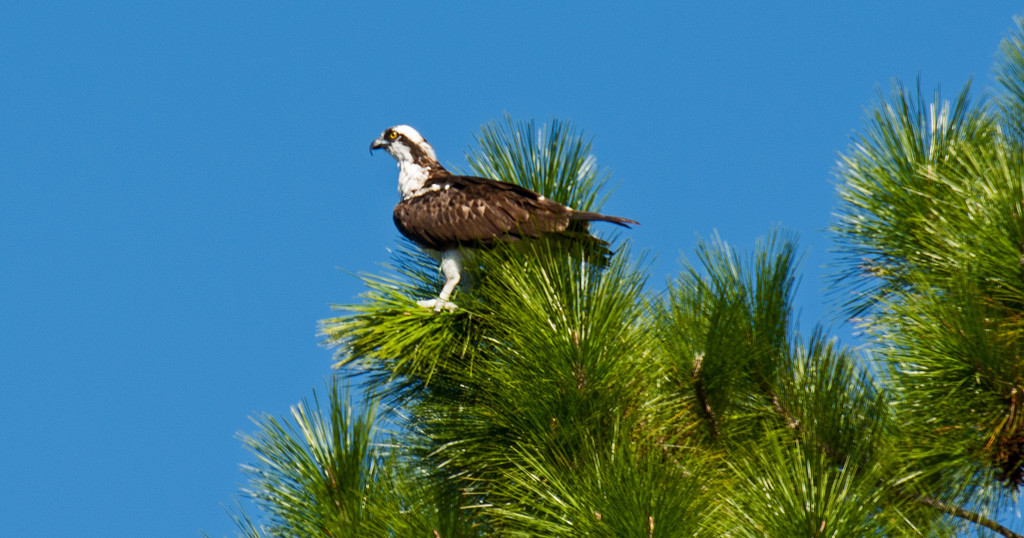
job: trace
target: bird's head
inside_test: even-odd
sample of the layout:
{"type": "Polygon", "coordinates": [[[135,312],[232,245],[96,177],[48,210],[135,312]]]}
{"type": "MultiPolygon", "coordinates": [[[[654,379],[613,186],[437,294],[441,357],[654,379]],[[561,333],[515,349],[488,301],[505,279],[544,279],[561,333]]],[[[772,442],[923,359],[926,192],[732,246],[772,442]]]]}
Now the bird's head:
{"type": "Polygon", "coordinates": [[[384,149],[396,159],[399,164],[407,163],[420,165],[425,167],[432,163],[437,163],[436,155],[431,145],[413,128],[407,125],[397,125],[387,129],[376,139],[370,144],[370,150],[384,149]]]}

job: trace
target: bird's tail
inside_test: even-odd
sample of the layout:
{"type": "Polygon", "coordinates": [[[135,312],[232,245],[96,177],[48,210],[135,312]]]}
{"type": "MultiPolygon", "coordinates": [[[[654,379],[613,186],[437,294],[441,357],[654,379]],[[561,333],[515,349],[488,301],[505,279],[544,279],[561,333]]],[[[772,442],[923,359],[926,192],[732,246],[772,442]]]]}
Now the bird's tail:
{"type": "Polygon", "coordinates": [[[629,228],[632,225],[639,225],[640,223],[634,220],[622,217],[604,215],[595,212],[573,211],[570,216],[570,220],[587,222],[592,221],[598,221],[609,222],[629,228]]]}

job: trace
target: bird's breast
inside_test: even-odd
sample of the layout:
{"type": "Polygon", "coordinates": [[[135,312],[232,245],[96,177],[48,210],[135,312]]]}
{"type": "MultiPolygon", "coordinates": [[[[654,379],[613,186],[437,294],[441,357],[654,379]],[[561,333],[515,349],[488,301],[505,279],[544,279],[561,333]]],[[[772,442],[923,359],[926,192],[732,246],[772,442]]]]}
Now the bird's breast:
{"type": "Polygon", "coordinates": [[[415,196],[422,191],[429,176],[429,169],[413,163],[401,163],[398,184],[400,194],[404,200],[415,196]]]}

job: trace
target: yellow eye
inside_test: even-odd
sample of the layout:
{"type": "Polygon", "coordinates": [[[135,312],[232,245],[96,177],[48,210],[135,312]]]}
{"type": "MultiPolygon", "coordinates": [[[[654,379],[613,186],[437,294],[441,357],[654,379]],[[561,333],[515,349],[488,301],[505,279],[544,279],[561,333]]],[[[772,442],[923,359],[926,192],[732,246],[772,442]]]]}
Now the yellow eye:
{"type": "Polygon", "coordinates": [[[393,140],[397,138],[398,137],[398,133],[394,131],[390,131],[392,132],[389,132],[388,137],[393,140]]]}

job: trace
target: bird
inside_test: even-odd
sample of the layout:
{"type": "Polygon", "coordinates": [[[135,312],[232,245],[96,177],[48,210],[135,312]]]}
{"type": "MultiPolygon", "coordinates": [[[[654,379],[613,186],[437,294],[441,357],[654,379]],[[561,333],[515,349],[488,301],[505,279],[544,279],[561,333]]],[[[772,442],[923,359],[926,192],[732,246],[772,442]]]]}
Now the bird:
{"type": "Polygon", "coordinates": [[[586,239],[601,245],[605,243],[586,232],[589,221],[605,221],[629,228],[640,223],[631,219],[578,210],[561,204],[517,184],[487,178],[452,174],[438,162],[434,149],[417,130],[407,125],[397,125],[388,128],[370,144],[370,152],[384,148],[396,161],[399,169],[398,188],[401,198],[393,212],[393,221],[400,233],[438,260],[445,279],[443,286],[436,298],[417,301],[417,305],[435,312],[456,310],[458,306],[450,301],[452,292],[462,279],[464,258],[462,250],[493,247],[499,243],[555,235],[567,235],[586,239]]]}

